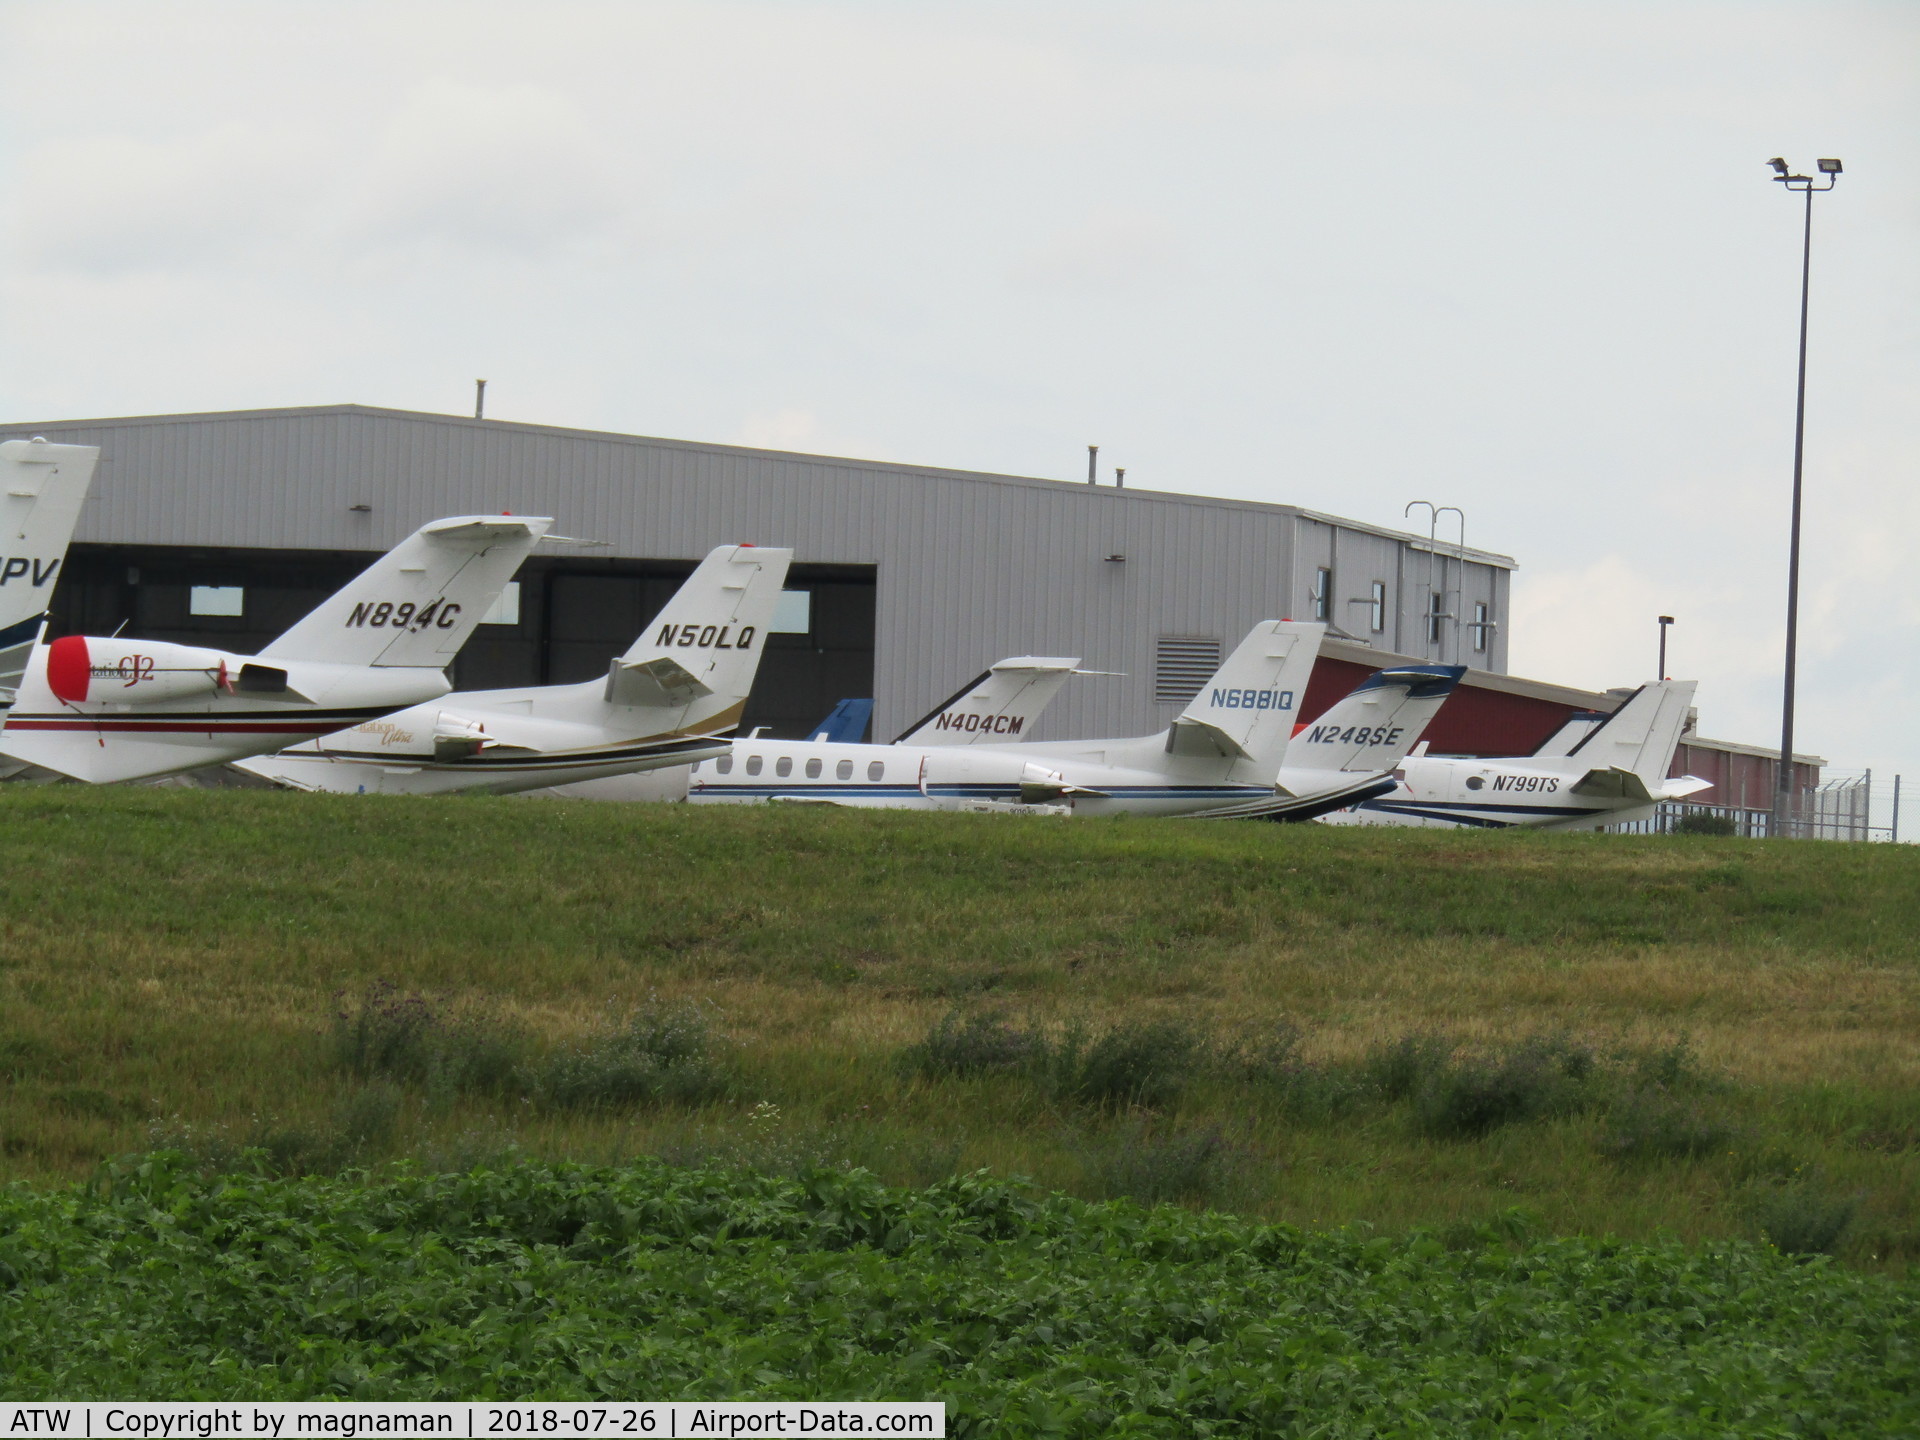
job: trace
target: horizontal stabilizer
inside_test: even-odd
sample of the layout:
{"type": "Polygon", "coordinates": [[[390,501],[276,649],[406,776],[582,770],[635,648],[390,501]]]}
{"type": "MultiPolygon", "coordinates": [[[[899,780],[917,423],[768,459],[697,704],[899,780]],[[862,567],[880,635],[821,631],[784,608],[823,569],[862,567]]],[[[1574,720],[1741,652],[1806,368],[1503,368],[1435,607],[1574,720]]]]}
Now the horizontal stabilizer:
{"type": "Polygon", "coordinates": [[[633,663],[618,658],[611,663],[604,698],[609,704],[621,706],[683,706],[696,699],[711,695],[715,692],[671,656],[658,656],[633,663]]]}
{"type": "Polygon", "coordinates": [[[1253,755],[1231,734],[1211,721],[1182,717],[1170,727],[1166,749],[1172,754],[1212,758],[1253,759],[1253,755]]]}
{"type": "Polygon", "coordinates": [[[1619,767],[1591,769],[1571,787],[1573,793],[1584,797],[1600,799],[1616,799],[1641,803],[1651,803],[1660,798],[1651,792],[1642,777],[1630,770],[1619,767]]]}
{"type": "Polygon", "coordinates": [[[1713,781],[1689,775],[1667,779],[1660,788],[1661,798],[1667,800],[1677,800],[1713,788],[1713,781]]]}

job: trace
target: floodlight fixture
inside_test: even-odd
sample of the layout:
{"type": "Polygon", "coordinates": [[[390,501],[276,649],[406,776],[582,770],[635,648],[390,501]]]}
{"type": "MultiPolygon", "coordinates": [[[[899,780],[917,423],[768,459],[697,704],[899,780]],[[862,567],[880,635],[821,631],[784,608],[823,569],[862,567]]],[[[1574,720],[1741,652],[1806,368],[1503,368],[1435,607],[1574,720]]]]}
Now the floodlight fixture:
{"type": "Polygon", "coordinates": [[[1768,162],[1780,177],[1784,177],[1789,173],[1789,167],[1786,161],[1780,157],[1775,157],[1768,162]]]}
{"type": "Polygon", "coordinates": [[[1836,175],[1843,172],[1842,162],[1836,158],[1824,158],[1817,161],[1818,170],[1823,174],[1836,175]]]}

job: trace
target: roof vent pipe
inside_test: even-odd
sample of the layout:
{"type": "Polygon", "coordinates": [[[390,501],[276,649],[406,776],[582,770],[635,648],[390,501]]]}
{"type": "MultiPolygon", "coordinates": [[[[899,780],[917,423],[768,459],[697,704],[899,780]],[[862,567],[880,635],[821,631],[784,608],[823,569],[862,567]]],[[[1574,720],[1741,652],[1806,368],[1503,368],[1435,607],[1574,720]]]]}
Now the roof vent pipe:
{"type": "Polygon", "coordinates": [[[1115,472],[1115,480],[1116,488],[1124,488],[1124,479],[1126,471],[1123,467],[1116,467],[1115,472]]]}
{"type": "Polygon", "coordinates": [[[1087,483],[1094,486],[1097,482],[1097,460],[1099,445],[1089,444],[1087,448],[1089,453],[1087,483]]]}
{"type": "Polygon", "coordinates": [[[476,379],[476,393],[474,417],[476,420],[484,418],[484,399],[487,380],[483,379],[476,379]]]}

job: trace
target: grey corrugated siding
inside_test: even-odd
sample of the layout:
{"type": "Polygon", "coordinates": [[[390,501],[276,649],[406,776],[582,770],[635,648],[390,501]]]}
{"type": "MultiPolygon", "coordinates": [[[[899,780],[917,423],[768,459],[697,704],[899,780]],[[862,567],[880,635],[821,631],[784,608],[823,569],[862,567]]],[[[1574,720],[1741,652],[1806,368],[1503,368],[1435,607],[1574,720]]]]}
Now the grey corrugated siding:
{"type": "MultiPolygon", "coordinates": [[[[797,560],[878,567],[875,735],[887,738],[992,660],[1015,653],[1082,654],[1091,668],[1126,671],[1127,679],[1086,678],[1067,688],[1047,719],[1045,735],[1141,734],[1164,724],[1172,708],[1152,703],[1153,644],[1159,634],[1218,636],[1229,648],[1257,620],[1308,616],[1313,569],[1337,549],[1333,622],[1364,634],[1364,612],[1343,602],[1378,577],[1395,586],[1386,644],[1420,654],[1425,631],[1403,575],[1425,575],[1426,554],[1408,555],[1403,538],[1279,506],[380,410],[343,407],[0,426],[0,437],[24,434],[102,446],[102,463],[76,538],[90,543],[380,551],[436,516],[504,510],[554,516],[561,533],[613,542],[587,554],[690,559],[733,540],[794,546],[797,560]]],[[[1505,558],[1469,566],[1468,598],[1494,598],[1498,629],[1486,668],[1505,669],[1505,558]]]]}

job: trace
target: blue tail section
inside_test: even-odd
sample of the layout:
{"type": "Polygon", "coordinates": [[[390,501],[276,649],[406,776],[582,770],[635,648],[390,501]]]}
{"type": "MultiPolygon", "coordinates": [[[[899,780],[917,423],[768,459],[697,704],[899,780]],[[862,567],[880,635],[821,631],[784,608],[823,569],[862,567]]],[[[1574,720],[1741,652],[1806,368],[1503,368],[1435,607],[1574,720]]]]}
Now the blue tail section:
{"type": "Polygon", "coordinates": [[[865,738],[874,705],[873,699],[841,699],[832,712],[807,737],[810,742],[840,743],[861,743],[865,738]]]}

